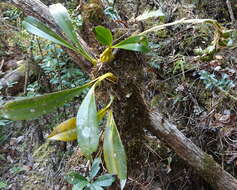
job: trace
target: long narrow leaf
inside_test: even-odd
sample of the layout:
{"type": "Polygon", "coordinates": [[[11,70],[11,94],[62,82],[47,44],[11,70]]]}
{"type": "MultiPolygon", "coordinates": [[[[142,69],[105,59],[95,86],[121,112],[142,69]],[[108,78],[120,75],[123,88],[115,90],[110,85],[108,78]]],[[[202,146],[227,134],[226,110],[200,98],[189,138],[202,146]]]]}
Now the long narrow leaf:
{"type": "Polygon", "coordinates": [[[2,106],[0,106],[0,117],[2,117],[13,120],[27,120],[32,119],[51,112],[68,102],[74,97],[79,95],[84,89],[90,86],[97,81],[100,82],[106,78],[113,81],[117,78],[111,73],[107,73],[86,84],[82,86],[57,92],[53,93],[51,93],[39,96],[23,98],[19,100],[11,101],[7,103],[2,106]]]}
{"type": "Polygon", "coordinates": [[[103,150],[104,154],[104,158],[106,166],[110,174],[114,174],[117,175],[120,180],[121,184],[121,189],[123,189],[125,184],[124,181],[126,181],[127,175],[127,166],[126,155],[125,150],[123,145],[118,131],[113,117],[112,111],[110,111],[108,115],[108,117],[106,125],[106,129],[104,139],[103,150]]]}
{"type": "Polygon", "coordinates": [[[78,49],[78,52],[87,59],[91,62],[94,63],[94,60],[91,55],[90,55],[79,41],[76,33],[74,30],[73,24],[72,24],[70,16],[67,10],[62,4],[58,3],[50,6],[49,5],[49,10],[54,19],[57,24],[62,30],[66,35],[68,39],[70,39],[78,49]]]}
{"type": "Polygon", "coordinates": [[[73,27],[70,16],[69,15],[67,10],[62,4],[58,3],[49,6],[49,10],[54,19],[54,20],[56,23],[62,30],[71,41],[76,45],[80,44],[79,43],[78,39],[73,27]]]}
{"type": "Polygon", "coordinates": [[[55,32],[42,23],[37,19],[33,17],[29,16],[22,22],[23,27],[29,32],[38,36],[44,38],[53,42],[61,45],[73,50],[75,50],[75,47],[74,47],[60,36],[55,32]]]}
{"type": "Polygon", "coordinates": [[[87,94],[82,103],[78,111],[77,116],[77,137],[78,143],[82,153],[89,159],[92,153],[96,151],[98,146],[99,140],[99,135],[98,122],[97,115],[95,98],[95,94],[94,89],[95,91],[95,85],[93,85],[87,94]]]}
{"type": "Polygon", "coordinates": [[[42,115],[49,113],[53,111],[57,108],[64,105],[64,104],[68,102],[74,97],[80,95],[81,92],[90,85],[87,84],[83,86],[65,90],[58,92],[48,94],[34,97],[26,98],[20,100],[12,101],[7,103],[1,107],[0,108],[0,115],[8,119],[15,120],[26,120],[33,119],[42,115]]]}

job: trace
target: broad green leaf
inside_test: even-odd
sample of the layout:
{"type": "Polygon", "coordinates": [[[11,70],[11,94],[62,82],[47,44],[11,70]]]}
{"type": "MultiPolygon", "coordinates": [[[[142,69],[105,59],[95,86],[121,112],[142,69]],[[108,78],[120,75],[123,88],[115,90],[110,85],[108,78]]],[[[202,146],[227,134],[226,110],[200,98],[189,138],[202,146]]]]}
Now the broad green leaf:
{"type": "MultiPolygon", "coordinates": [[[[114,174],[117,175],[120,180],[120,182],[123,182],[127,177],[127,166],[126,155],[125,150],[123,145],[118,131],[113,117],[112,111],[109,111],[107,120],[105,133],[104,138],[103,150],[104,154],[104,158],[106,166],[110,174],[114,174]]],[[[123,189],[124,185],[124,183],[120,183],[122,184],[121,189],[123,189]]]]}
{"type": "MultiPolygon", "coordinates": [[[[54,128],[50,135],[48,137],[49,140],[69,141],[72,141],[77,139],[76,124],[76,118],[74,117],[63,122],[54,128]]],[[[108,110],[111,105],[113,101],[113,99],[112,97],[108,105],[99,111],[98,110],[97,115],[98,121],[102,120],[104,116],[108,110]]],[[[1,126],[1,122],[0,124],[1,126]]]]}
{"type": "Polygon", "coordinates": [[[111,46],[112,44],[113,39],[112,34],[110,30],[102,26],[97,26],[96,28],[95,26],[94,32],[95,30],[96,39],[103,45],[111,46]]]}
{"type": "Polygon", "coordinates": [[[143,52],[147,52],[149,51],[148,44],[146,37],[142,36],[134,36],[130,37],[124,40],[113,46],[112,47],[112,48],[116,48],[128,50],[143,52]]]}
{"type": "Polygon", "coordinates": [[[22,23],[23,27],[29,32],[36,35],[51,41],[55,43],[59,44],[75,51],[75,47],[74,47],[60,36],[38,20],[39,19],[33,18],[35,17],[28,16],[22,23]]]}
{"type": "Polygon", "coordinates": [[[138,16],[135,20],[138,21],[146,20],[146,19],[154,17],[159,17],[163,16],[161,17],[165,16],[161,9],[157,9],[159,10],[155,10],[149,11],[150,10],[145,10],[143,14],[138,16]]]}
{"type": "Polygon", "coordinates": [[[73,117],[63,122],[54,128],[50,135],[48,137],[49,140],[53,140],[68,141],[72,141],[77,139],[76,126],[76,117],[73,117]]]}
{"type": "Polygon", "coordinates": [[[73,184],[74,186],[73,190],[74,189],[79,190],[83,190],[84,187],[89,184],[89,183],[85,177],[81,175],[76,172],[71,172],[65,176],[65,180],[70,184],[73,184]]]}
{"type": "Polygon", "coordinates": [[[51,112],[68,102],[74,97],[80,95],[81,92],[86,88],[90,86],[94,83],[96,82],[100,82],[106,78],[111,81],[115,81],[116,77],[111,73],[107,73],[86,84],[82,86],[57,92],[47,94],[39,96],[22,98],[18,100],[8,102],[0,107],[0,117],[3,117],[12,120],[29,120],[51,112]]]}
{"type": "Polygon", "coordinates": [[[89,159],[90,159],[91,153],[95,152],[97,149],[99,141],[99,134],[98,123],[96,105],[95,98],[95,94],[94,89],[95,91],[95,85],[93,85],[82,102],[77,114],[77,123],[76,121],[77,129],[77,140],[82,153],[85,154],[83,155],[89,159]]]}
{"type": "Polygon", "coordinates": [[[97,158],[93,161],[91,170],[89,174],[91,180],[96,176],[100,169],[101,159],[99,158],[97,158]]]}
{"type": "Polygon", "coordinates": [[[115,180],[115,179],[112,174],[106,174],[104,175],[97,178],[97,179],[93,184],[100,186],[105,187],[111,186],[112,184],[115,180]]]}
{"type": "Polygon", "coordinates": [[[105,190],[103,188],[93,183],[94,184],[90,184],[89,188],[90,186],[90,190],[105,190]]]}

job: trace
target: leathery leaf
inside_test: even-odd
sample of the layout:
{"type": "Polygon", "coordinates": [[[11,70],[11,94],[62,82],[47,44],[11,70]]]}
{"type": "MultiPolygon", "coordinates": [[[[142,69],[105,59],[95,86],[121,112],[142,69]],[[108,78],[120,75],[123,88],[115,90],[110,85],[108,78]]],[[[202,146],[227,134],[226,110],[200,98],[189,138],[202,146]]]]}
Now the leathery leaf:
{"type": "MultiPolygon", "coordinates": [[[[49,140],[69,141],[72,141],[77,139],[76,124],[76,117],[73,117],[61,123],[55,127],[48,137],[49,140]]],[[[97,112],[97,115],[98,121],[102,120],[104,116],[110,107],[113,101],[113,97],[112,97],[109,103],[102,109],[97,112]]]]}
{"type": "Polygon", "coordinates": [[[118,131],[114,120],[112,111],[110,110],[108,114],[105,133],[104,138],[103,150],[106,167],[108,169],[109,173],[117,175],[120,180],[121,188],[122,190],[124,187],[126,182],[127,176],[127,163],[125,150],[123,145],[118,131]]]}
{"type": "Polygon", "coordinates": [[[122,41],[117,44],[112,46],[112,48],[116,48],[128,50],[143,52],[147,52],[149,51],[148,44],[147,40],[145,36],[132,36],[122,41]]]}
{"type": "Polygon", "coordinates": [[[63,122],[54,128],[50,135],[48,137],[49,140],[53,140],[68,141],[72,141],[77,139],[76,126],[76,117],[73,117],[63,122]]]}
{"type": "Polygon", "coordinates": [[[96,37],[97,40],[103,45],[111,46],[112,44],[113,39],[112,34],[110,30],[102,26],[96,26],[94,30],[96,37]]]}
{"type": "Polygon", "coordinates": [[[51,112],[68,102],[74,97],[80,95],[81,92],[86,88],[90,86],[96,82],[99,82],[107,78],[108,79],[114,82],[117,78],[111,73],[107,73],[86,84],[85,85],[70,89],[60,91],[39,96],[22,98],[23,99],[8,102],[2,106],[0,106],[0,117],[3,117],[12,120],[29,120],[51,112]]]}
{"type": "Polygon", "coordinates": [[[99,131],[98,127],[99,123],[98,123],[96,106],[95,97],[95,85],[93,85],[82,102],[81,106],[79,108],[77,115],[77,119],[76,123],[77,129],[77,140],[82,153],[89,159],[91,158],[91,153],[95,152],[97,149],[99,141],[99,131]]]}
{"type": "Polygon", "coordinates": [[[6,118],[12,120],[28,120],[33,119],[42,115],[49,113],[53,111],[57,108],[64,105],[64,104],[68,102],[74,97],[80,95],[80,94],[83,90],[89,86],[88,83],[87,85],[83,85],[83,86],[65,90],[53,93],[51,93],[39,96],[25,98],[18,100],[9,102],[0,107],[0,115],[1,115],[6,118]]]}
{"type": "Polygon", "coordinates": [[[42,23],[37,19],[31,16],[28,16],[22,23],[23,27],[29,32],[36,35],[51,41],[53,42],[61,45],[71,49],[75,51],[76,48],[69,43],[60,36],[55,32],[48,27],[42,23]]]}

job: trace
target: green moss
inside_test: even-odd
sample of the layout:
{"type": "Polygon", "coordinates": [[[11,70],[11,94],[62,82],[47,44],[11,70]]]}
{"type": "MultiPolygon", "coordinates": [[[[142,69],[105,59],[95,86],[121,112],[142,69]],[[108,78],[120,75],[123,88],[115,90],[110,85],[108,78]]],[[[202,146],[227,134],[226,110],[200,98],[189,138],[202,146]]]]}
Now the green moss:
{"type": "MultiPolygon", "coordinates": [[[[205,179],[213,186],[215,183],[216,185],[216,181],[219,181],[220,172],[219,172],[221,168],[220,168],[212,157],[213,156],[211,156],[207,154],[205,154],[203,161],[203,167],[202,171],[199,172],[201,172],[201,176],[205,179]],[[217,174],[218,172],[218,176],[217,174]]],[[[216,187],[212,187],[215,189],[216,189],[216,187]]]]}

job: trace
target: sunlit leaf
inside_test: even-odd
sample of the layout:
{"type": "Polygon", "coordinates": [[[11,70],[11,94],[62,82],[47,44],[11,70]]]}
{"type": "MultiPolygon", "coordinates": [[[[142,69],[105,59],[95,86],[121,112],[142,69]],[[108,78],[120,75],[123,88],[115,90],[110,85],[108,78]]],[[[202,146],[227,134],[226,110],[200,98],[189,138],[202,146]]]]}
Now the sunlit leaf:
{"type": "Polygon", "coordinates": [[[68,39],[69,39],[77,46],[79,53],[93,63],[94,62],[93,58],[89,54],[80,42],[77,37],[77,35],[75,31],[74,30],[73,24],[72,24],[70,16],[67,10],[62,4],[58,3],[49,6],[49,10],[54,19],[54,20],[56,23],[62,30],[66,35],[68,39]]]}
{"type": "Polygon", "coordinates": [[[109,112],[106,125],[106,129],[104,137],[104,142],[103,146],[104,158],[106,166],[110,174],[114,174],[117,175],[120,180],[121,184],[121,188],[122,190],[125,184],[124,181],[126,180],[127,176],[127,166],[126,155],[125,150],[123,145],[118,131],[113,117],[112,111],[109,111],[109,112]]]}
{"type": "Polygon", "coordinates": [[[99,176],[95,182],[93,183],[99,186],[106,187],[111,186],[112,184],[115,180],[115,179],[112,174],[106,174],[102,176],[99,176]]]}
{"type": "Polygon", "coordinates": [[[99,134],[98,123],[96,105],[95,98],[95,94],[94,89],[95,91],[95,85],[93,85],[82,102],[77,114],[77,123],[76,121],[77,129],[77,140],[82,153],[88,158],[90,158],[91,154],[92,153],[96,151],[98,146],[99,140],[99,134]]]}
{"type": "Polygon", "coordinates": [[[93,161],[92,165],[91,170],[89,174],[89,176],[91,180],[96,176],[100,169],[101,159],[100,158],[97,158],[93,161]]]}
{"type": "Polygon", "coordinates": [[[78,39],[73,27],[70,16],[69,15],[67,10],[62,4],[58,3],[49,6],[49,10],[54,19],[54,20],[56,23],[62,30],[71,41],[76,45],[80,44],[79,43],[78,39]]]}
{"type": "Polygon", "coordinates": [[[95,26],[94,32],[95,30],[96,39],[103,45],[111,46],[112,44],[113,39],[112,34],[110,30],[102,26],[97,26],[96,28],[95,26]]]}
{"type": "Polygon", "coordinates": [[[22,22],[23,27],[29,32],[36,35],[51,41],[55,43],[59,44],[73,50],[75,50],[75,47],[74,47],[60,36],[55,32],[42,23],[37,19],[33,17],[29,16],[22,22]]]}
{"type": "Polygon", "coordinates": [[[116,48],[128,50],[143,52],[147,52],[149,51],[148,44],[146,37],[142,36],[134,36],[130,37],[124,40],[113,46],[112,47],[112,48],[116,48]]]}
{"type": "Polygon", "coordinates": [[[77,139],[76,126],[76,117],[73,117],[63,122],[54,128],[50,135],[48,137],[49,140],[53,140],[68,141],[72,141],[77,139]]]}
{"type": "Polygon", "coordinates": [[[85,48],[82,47],[78,41],[77,46],[77,47],[74,46],[70,44],[70,43],[60,36],[55,32],[35,18],[30,16],[28,16],[22,23],[23,27],[29,32],[38,36],[44,38],[53,42],[59,44],[68,48],[80,54],[86,58],[89,61],[94,64],[95,63],[95,59],[92,58],[85,49],[85,48]]]}

